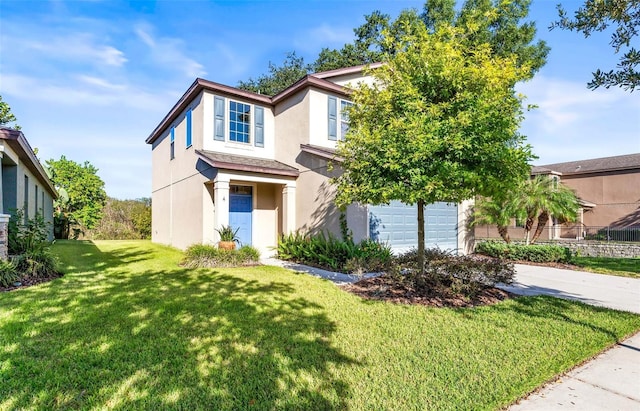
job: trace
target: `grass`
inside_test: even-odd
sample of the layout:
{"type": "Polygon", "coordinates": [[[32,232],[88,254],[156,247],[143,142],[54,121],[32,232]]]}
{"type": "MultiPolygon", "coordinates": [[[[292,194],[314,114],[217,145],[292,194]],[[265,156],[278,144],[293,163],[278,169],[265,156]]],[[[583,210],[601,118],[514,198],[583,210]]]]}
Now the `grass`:
{"type": "Polygon", "coordinates": [[[640,258],[626,258],[592,257],[572,257],[571,263],[584,269],[591,272],[605,274],[636,278],[640,278],[640,258]]]}
{"type": "Polygon", "coordinates": [[[494,306],[469,309],[440,309],[366,301],[344,292],[327,281],[275,267],[256,267],[232,269],[187,269],[178,266],[182,252],[142,241],[69,242],[57,242],[53,250],[60,258],[66,275],[52,282],[0,295],[0,409],[297,409],[327,410],[402,409],[499,409],[640,328],[640,316],[547,297],[518,298],[494,306]]]}

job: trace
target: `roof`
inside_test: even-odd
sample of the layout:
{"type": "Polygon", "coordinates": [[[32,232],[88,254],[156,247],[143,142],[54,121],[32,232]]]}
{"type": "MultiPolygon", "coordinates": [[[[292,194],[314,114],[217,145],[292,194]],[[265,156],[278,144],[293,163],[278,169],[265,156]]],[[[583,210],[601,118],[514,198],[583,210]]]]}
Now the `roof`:
{"type": "Polygon", "coordinates": [[[20,131],[5,127],[0,127],[0,139],[5,140],[10,147],[17,153],[19,158],[32,173],[48,190],[54,199],[58,198],[57,192],[47,174],[35,154],[23,133],[20,131]]]}
{"type": "Polygon", "coordinates": [[[274,160],[226,154],[201,150],[194,151],[198,157],[205,162],[215,168],[239,171],[252,172],[284,176],[299,177],[299,170],[295,168],[274,160]]]}
{"type": "Polygon", "coordinates": [[[378,62],[374,63],[366,64],[361,65],[337,69],[311,74],[315,77],[323,79],[362,72],[367,67],[374,69],[380,67],[384,63],[378,62]]]}
{"type": "Polygon", "coordinates": [[[323,147],[309,144],[300,144],[301,151],[316,155],[322,158],[329,160],[333,160],[338,162],[342,162],[343,158],[336,155],[336,150],[332,148],[323,147]]]}
{"type": "MultiPolygon", "coordinates": [[[[183,95],[147,138],[145,143],[150,144],[154,142],[200,93],[205,90],[232,97],[239,97],[269,107],[273,107],[301,90],[308,88],[314,88],[347,97],[352,93],[349,89],[324,79],[341,75],[360,72],[368,65],[362,65],[307,75],[281,92],[273,96],[269,96],[248,91],[199,78],[195,80],[183,95]]],[[[379,67],[382,63],[372,63],[369,67],[379,67]]]]}
{"type": "Polygon", "coordinates": [[[619,171],[640,169],[640,153],[600,158],[559,163],[545,165],[532,168],[532,174],[544,174],[543,170],[548,170],[561,173],[563,176],[584,174],[611,171],[619,171]]]}

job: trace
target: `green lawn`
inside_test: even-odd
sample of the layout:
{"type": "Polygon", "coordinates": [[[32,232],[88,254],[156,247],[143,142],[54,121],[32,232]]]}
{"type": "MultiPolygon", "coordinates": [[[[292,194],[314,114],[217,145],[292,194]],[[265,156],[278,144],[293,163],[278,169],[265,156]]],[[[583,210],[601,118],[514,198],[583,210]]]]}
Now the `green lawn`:
{"type": "Polygon", "coordinates": [[[500,409],[548,380],[640,328],[640,316],[603,309],[547,297],[521,298],[478,309],[437,309],[364,301],[343,291],[326,281],[274,267],[209,270],[191,270],[178,267],[181,252],[142,241],[59,242],[54,246],[66,273],[63,278],[35,287],[0,294],[0,409],[257,409],[363,410],[368,409],[420,410],[429,409],[500,409]]]}
{"type": "Polygon", "coordinates": [[[636,278],[640,278],[640,258],[615,258],[593,257],[573,257],[571,263],[592,272],[636,278]]]}

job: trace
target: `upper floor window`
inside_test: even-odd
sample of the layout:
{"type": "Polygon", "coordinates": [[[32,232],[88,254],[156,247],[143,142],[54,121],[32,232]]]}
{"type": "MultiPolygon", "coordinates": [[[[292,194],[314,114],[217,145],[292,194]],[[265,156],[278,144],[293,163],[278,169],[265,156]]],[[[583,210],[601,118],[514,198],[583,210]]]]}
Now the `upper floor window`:
{"type": "Polygon", "coordinates": [[[341,101],[341,135],[340,137],[343,141],[349,128],[349,123],[348,108],[354,104],[348,101],[342,100],[341,101]]]}
{"type": "Polygon", "coordinates": [[[237,142],[250,143],[251,106],[250,105],[232,101],[229,102],[229,140],[237,142]]]}
{"type": "Polygon", "coordinates": [[[348,112],[347,108],[353,104],[351,102],[344,100],[340,100],[333,96],[328,96],[328,139],[335,141],[339,138],[343,141],[348,130],[349,124],[348,112]],[[340,111],[338,114],[338,100],[340,101],[340,111]],[[340,127],[338,130],[338,116],[339,115],[340,127]]]}
{"type": "Polygon", "coordinates": [[[190,108],[186,113],[186,146],[187,148],[191,147],[192,143],[192,111],[190,108]]]}
{"type": "Polygon", "coordinates": [[[170,131],[170,158],[171,160],[175,158],[175,127],[172,127],[170,131]]]}

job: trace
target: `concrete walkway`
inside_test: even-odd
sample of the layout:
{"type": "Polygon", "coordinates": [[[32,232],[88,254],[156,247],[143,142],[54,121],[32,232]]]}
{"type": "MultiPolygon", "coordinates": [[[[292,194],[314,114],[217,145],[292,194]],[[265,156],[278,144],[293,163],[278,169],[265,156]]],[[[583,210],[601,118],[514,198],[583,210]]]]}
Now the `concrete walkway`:
{"type": "MultiPolygon", "coordinates": [[[[283,267],[298,272],[303,272],[311,275],[317,277],[329,280],[338,285],[346,284],[355,282],[360,279],[358,276],[336,272],[334,272],[318,268],[272,258],[266,258],[261,260],[261,264],[283,267]]],[[[366,278],[369,275],[365,275],[366,278]]]]}
{"type": "MultiPolygon", "coordinates": [[[[582,366],[575,369],[509,408],[510,411],[561,410],[640,410],[640,332],[632,337],[618,344],[582,366]]],[[[640,313],[640,279],[635,279],[544,267],[523,265],[516,265],[516,282],[510,286],[502,286],[503,289],[522,295],[547,295],[584,302],[593,305],[640,313]]]]}

